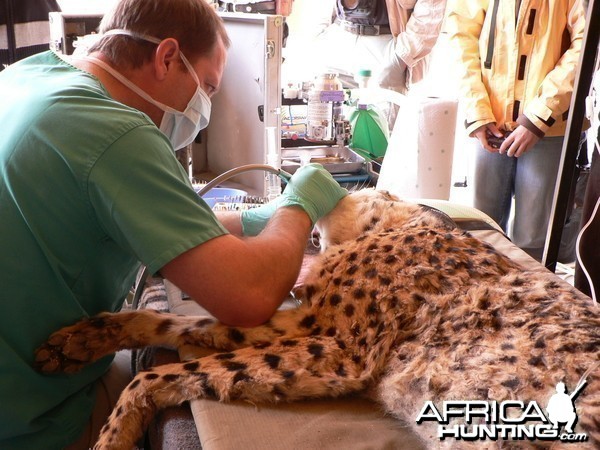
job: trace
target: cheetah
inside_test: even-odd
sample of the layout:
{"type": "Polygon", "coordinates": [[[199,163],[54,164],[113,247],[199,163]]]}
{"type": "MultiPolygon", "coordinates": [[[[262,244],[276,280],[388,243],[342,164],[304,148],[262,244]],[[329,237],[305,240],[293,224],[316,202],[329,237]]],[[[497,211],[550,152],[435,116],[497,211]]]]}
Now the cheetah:
{"type": "MultiPolygon", "coordinates": [[[[155,345],[178,347],[191,344],[216,349],[217,353],[195,360],[152,368],[138,374],[124,391],[97,441],[96,449],[132,449],[158,409],[203,397],[224,401],[243,399],[254,403],[292,401],[360,393],[379,403],[385,412],[409,424],[430,448],[482,448],[480,443],[438,438],[436,421],[415,421],[427,405],[441,405],[444,401],[536,402],[544,409],[559,382],[574,388],[585,375],[585,386],[577,399],[578,431],[587,434],[587,441],[576,444],[577,448],[600,448],[600,317],[591,300],[543,270],[528,271],[433,210],[403,201],[384,191],[365,189],[352,193],[317,224],[323,250],[296,294],[302,300],[299,308],[278,311],[266,324],[253,328],[227,327],[211,318],[178,316],[146,310],[99,314],[56,332],[36,352],[37,368],[44,372],[75,372],[85,364],[121,349],[155,345]]],[[[486,444],[508,448],[570,447],[562,442],[527,439],[516,441],[500,440],[486,444]]]]}

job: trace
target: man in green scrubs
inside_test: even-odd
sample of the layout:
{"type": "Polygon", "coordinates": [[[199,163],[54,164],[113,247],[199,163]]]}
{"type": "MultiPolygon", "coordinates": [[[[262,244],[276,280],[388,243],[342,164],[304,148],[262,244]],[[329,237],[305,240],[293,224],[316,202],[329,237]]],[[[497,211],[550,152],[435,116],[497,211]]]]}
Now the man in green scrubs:
{"type": "Polygon", "coordinates": [[[277,202],[261,209],[216,216],[195,193],[173,150],[187,145],[208,122],[211,97],[219,88],[229,42],[221,20],[204,0],[120,0],[101,23],[102,38],[90,49],[88,57],[65,58],[48,51],[14,64],[0,74],[0,296],[0,449],[53,449],[86,447],[94,441],[80,441],[95,407],[97,386],[111,366],[112,357],[104,358],[76,374],[44,375],[33,370],[34,352],[52,332],[90,315],[119,309],[133,282],[140,263],[173,282],[224,323],[239,326],[253,326],[269,320],[295,282],[312,225],[347,194],[321,166],[310,165],[296,172],[277,202]]]}

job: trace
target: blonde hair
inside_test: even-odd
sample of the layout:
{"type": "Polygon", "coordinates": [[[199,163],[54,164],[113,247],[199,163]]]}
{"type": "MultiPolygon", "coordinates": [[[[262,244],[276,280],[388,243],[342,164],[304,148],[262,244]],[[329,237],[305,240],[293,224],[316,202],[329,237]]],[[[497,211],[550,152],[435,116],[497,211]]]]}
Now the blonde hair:
{"type": "MultiPolygon", "coordinates": [[[[222,20],[211,5],[205,0],[118,0],[113,7],[102,19],[99,30],[101,34],[113,29],[123,29],[161,39],[172,38],[176,39],[183,54],[191,61],[211,53],[219,39],[229,48],[230,42],[222,20]]],[[[135,68],[150,60],[157,45],[134,37],[122,35],[110,35],[102,38],[90,48],[88,52],[101,51],[114,65],[135,68]]]]}

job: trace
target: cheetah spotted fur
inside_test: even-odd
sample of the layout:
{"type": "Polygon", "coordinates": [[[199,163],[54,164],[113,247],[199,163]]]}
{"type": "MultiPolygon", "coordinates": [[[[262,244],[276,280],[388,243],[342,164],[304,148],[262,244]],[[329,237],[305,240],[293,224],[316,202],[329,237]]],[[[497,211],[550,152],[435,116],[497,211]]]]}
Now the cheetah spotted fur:
{"type": "MultiPolygon", "coordinates": [[[[447,400],[534,400],[545,407],[558,381],[574,388],[586,370],[588,383],[576,404],[579,419],[577,429],[588,434],[588,442],[576,444],[577,448],[600,448],[600,370],[595,370],[600,360],[600,318],[591,301],[544,271],[527,271],[469,233],[452,228],[440,215],[397,199],[389,193],[365,189],[345,197],[331,214],[317,223],[324,249],[301,288],[302,304],[298,309],[282,310],[262,326],[247,329],[227,327],[209,318],[188,317],[145,311],[100,314],[54,333],[36,353],[37,367],[44,372],[74,372],[85,364],[121,349],[157,345],[177,347],[190,344],[214,348],[220,353],[183,363],[161,366],[139,373],[123,392],[98,441],[96,449],[132,449],[158,409],[196,398],[243,399],[253,402],[275,402],[335,396],[361,392],[378,402],[386,412],[411,425],[427,446],[457,448],[477,445],[463,441],[439,442],[434,424],[415,425],[415,419],[427,400],[437,404],[447,400]]],[[[560,443],[537,441],[505,442],[505,448],[536,448],[560,443]]]]}

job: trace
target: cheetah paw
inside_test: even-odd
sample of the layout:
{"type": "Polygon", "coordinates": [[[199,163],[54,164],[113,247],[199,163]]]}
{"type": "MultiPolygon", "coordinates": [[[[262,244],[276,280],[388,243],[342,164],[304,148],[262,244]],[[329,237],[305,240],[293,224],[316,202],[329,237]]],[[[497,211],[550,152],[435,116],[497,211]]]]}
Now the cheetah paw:
{"type": "Polygon", "coordinates": [[[115,351],[110,339],[111,331],[110,326],[106,327],[101,317],[85,319],[72,326],[66,327],[52,334],[45,343],[36,350],[34,367],[40,372],[49,373],[74,373],[79,371],[87,364],[115,351]]]}

